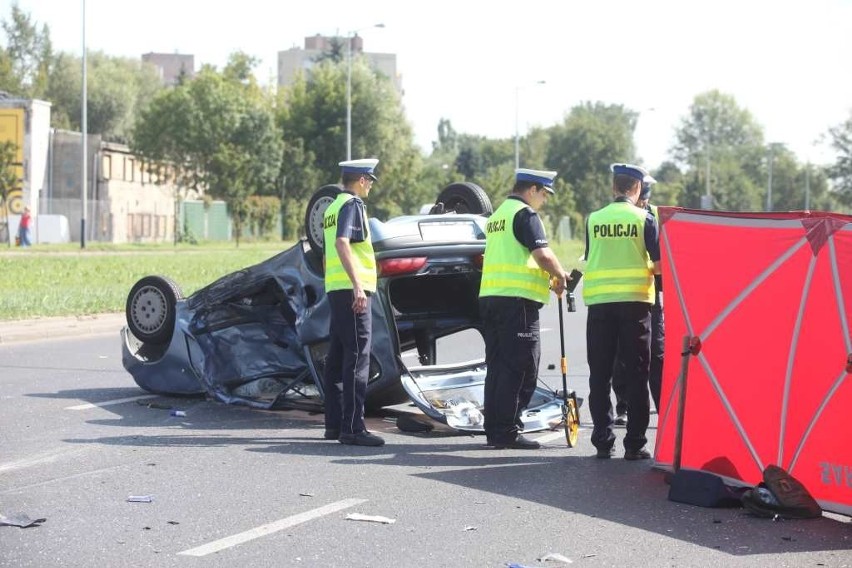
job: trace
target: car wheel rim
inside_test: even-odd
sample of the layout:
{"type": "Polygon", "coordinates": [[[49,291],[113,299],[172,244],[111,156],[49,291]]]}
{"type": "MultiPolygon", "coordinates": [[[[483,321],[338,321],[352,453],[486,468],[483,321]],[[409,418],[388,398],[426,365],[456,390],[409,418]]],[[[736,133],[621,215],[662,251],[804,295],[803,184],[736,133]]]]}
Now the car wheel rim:
{"type": "Polygon", "coordinates": [[[168,309],[167,299],[163,293],[158,288],[151,286],[145,286],[139,290],[133,299],[131,309],[131,316],[136,327],[140,330],[146,333],[153,333],[161,329],[166,320],[168,309]]]}
{"type": "Polygon", "coordinates": [[[316,201],[310,215],[310,223],[308,229],[317,243],[322,244],[324,240],[323,219],[325,211],[334,200],[334,198],[328,197],[323,197],[316,201]]]}

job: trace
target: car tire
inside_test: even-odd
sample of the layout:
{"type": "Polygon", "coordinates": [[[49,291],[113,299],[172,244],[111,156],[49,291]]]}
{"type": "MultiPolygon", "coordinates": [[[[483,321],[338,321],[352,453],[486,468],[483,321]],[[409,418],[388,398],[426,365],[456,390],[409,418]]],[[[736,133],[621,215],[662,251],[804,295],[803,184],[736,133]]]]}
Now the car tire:
{"type": "Polygon", "coordinates": [[[126,318],[128,329],[137,339],[150,344],[164,344],[169,342],[172,337],[175,323],[177,301],[183,298],[182,292],[175,282],[163,276],[148,276],[139,280],[131,289],[126,302],[126,318]]]}
{"type": "Polygon", "coordinates": [[[305,215],[304,226],[307,239],[312,251],[316,254],[322,254],[324,237],[323,232],[323,216],[326,209],[336,198],[343,188],[338,184],[330,184],[322,187],[315,191],[308,203],[305,215]]]}
{"type": "Polygon", "coordinates": [[[493,211],[492,205],[486,192],[479,186],[470,182],[457,182],[449,185],[440,192],[436,200],[436,204],[443,203],[443,212],[469,213],[470,214],[490,215],[493,211]]]}

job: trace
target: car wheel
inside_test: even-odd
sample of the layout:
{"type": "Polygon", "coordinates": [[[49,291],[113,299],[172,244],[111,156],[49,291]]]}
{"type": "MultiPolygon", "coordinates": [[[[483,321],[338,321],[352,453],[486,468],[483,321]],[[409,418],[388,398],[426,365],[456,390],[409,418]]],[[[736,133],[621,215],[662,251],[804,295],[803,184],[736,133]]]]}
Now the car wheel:
{"type": "Polygon", "coordinates": [[[445,187],[439,194],[436,200],[436,205],[443,202],[443,212],[455,211],[457,213],[465,213],[486,215],[490,215],[493,211],[492,205],[486,192],[479,186],[470,182],[457,182],[445,187]]]}
{"type": "Polygon", "coordinates": [[[326,209],[336,198],[338,194],[342,191],[342,186],[335,184],[330,184],[322,187],[315,192],[311,197],[308,203],[305,216],[305,231],[308,242],[313,252],[322,254],[324,237],[323,218],[326,209]]]}
{"type": "Polygon", "coordinates": [[[154,344],[162,344],[167,343],[171,340],[175,323],[177,301],[183,297],[182,293],[176,283],[169,279],[161,276],[147,276],[138,281],[131,289],[126,302],[126,319],[129,330],[135,337],[144,342],[154,344]]]}

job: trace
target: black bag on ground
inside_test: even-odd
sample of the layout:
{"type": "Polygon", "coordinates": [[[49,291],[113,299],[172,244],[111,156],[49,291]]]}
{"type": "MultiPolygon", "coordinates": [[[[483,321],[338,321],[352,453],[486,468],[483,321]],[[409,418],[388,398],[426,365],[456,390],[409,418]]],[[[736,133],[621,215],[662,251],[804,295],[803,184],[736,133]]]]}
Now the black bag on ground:
{"type": "Polygon", "coordinates": [[[753,489],[746,492],[742,498],[742,505],[755,515],[766,518],[804,519],[809,518],[816,518],[822,516],[822,509],[800,482],[780,467],[773,465],[768,465],[763,473],[764,481],[753,489]]]}
{"type": "Polygon", "coordinates": [[[721,477],[708,472],[693,470],[680,469],[672,477],[669,491],[668,500],[697,506],[718,508],[725,507],[737,507],[741,506],[739,491],[726,485],[721,477]]]}

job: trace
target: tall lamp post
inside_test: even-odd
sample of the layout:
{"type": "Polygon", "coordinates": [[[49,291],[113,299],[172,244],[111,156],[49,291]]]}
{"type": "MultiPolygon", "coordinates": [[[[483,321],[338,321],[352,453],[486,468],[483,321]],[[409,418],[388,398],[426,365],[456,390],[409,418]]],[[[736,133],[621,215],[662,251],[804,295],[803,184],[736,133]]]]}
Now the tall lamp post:
{"type": "Polygon", "coordinates": [[[352,52],[352,41],[359,31],[372,28],[385,28],[383,22],[366,27],[351,31],[347,35],[347,86],[346,95],[347,99],[346,132],[346,160],[351,160],[351,98],[352,52]]]}
{"type": "Polygon", "coordinates": [[[539,80],[527,85],[516,85],[515,90],[515,165],[515,169],[519,169],[519,95],[521,88],[525,86],[546,84],[546,80],[539,80]]]}
{"type": "Polygon", "coordinates": [[[88,159],[87,152],[87,65],[85,19],[86,21],[86,1],[82,0],[82,81],[81,104],[81,131],[82,137],[81,144],[82,156],[81,161],[82,181],[81,185],[82,195],[81,234],[80,239],[81,248],[85,248],[86,242],[87,184],[87,163],[88,159]]]}

